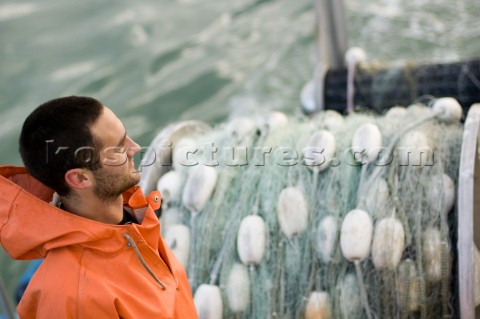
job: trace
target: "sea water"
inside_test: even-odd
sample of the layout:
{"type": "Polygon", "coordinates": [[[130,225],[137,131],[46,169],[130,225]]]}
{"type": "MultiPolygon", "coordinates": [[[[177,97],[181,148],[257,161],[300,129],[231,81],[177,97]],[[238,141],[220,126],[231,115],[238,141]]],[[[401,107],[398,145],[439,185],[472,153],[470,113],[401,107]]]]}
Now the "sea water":
{"type": "MultiPolygon", "coordinates": [[[[143,145],[148,145],[157,131],[170,122],[194,118],[216,123],[235,113],[250,114],[253,110],[270,109],[299,113],[299,92],[303,84],[312,77],[315,60],[313,0],[144,0],[136,1],[92,0],[78,1],[68,0],[10,1],[0,0],[0,38],[2,43],[0,51],[0,163],[20,164],[17,142],[23,119],[39,104],[52,98],[73,94],[94,96],[114,110],[125,123],[130,135],[143,145]]],[[[480,53],[480,26],[475,22],[480,12],[480,5],[477,0],[433,1],[363,0],[359,1],[347,0],[345,4],[349,45],[361,46],[367,53],[369,60],[389,64],[401,61],[446,62],[477,57],[480,53]]]]}

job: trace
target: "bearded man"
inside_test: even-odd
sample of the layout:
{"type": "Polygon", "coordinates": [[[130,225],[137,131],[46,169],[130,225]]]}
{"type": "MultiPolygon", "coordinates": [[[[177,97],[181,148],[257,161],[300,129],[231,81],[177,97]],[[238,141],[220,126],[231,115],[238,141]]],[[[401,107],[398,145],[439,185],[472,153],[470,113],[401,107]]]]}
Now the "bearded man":
{"type": "Polygon", "coordinates": [[[41,105],[28,116],[23,125],[20,138],[20,154],[26,167],[0,166],[0,243],[13,259],[44,259],[28,286],[17,308],[20,318],[182,318],[197,318],[192,296],[185,271],[161,237],[159,223],[154,211],[160,207],[160,194],[154,191],[146,197],[137,185],[140,177],[134,166],[133,157],[141,148],[128,135],[123,124],[111,110],[93,98],[72,96],[51,100],[41,105]],[[55,205],[51,204],[55,191],[58,195],[55,205]]]}

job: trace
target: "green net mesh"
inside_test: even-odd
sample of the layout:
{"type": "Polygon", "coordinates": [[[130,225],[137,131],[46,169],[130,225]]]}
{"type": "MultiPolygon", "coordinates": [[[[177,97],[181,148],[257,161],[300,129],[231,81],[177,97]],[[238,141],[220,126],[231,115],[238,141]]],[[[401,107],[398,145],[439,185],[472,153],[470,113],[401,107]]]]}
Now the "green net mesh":
{"type": "MultiPolygon", "coordinates": [[[[214,192],[196,218],[192,222],[191,213],[184,205],[180,197],[169,202],[169,211],[162,218],[162,233],[172,224],[179,223],[194,227],[188,268],[193,294],[201,284],[218,285],[223,295],[223,318],[306,318],[310,294],[315,291],[327,293],[327,300],[322,307],[326,318],[448,318],[454,315],[454,296],[452,292],[452,269],[453,251],[451,218],[445,192],[450,180],[456,189],[462,133],[462,124],[443,124],[434,119],[427,120],[405,132],[401,131],[432,111],[425,106],[415,105],[385,114],[356,113],[342,118],[330,112],[323,112],[312,118],[289,118],[288,123],[275,127],[249,131],[242,136],[233,134],[226,124],[220,124],[207,134],[193,137],[200,150],[196,155],[199,165],[204,165],[205,157],[210,158],[218,177],[214,192]],[[405,233],[401,259],[392,269],[375,267],[371,255],[359,263],[360,273],[356,272],[355,265],[343,256],[339,241],[342,222],[349,211],[356,208],[364,209],[372,219],[374,230],[382,219],[392,217],[400,222],[405,233]],[[237,235],[242,219],[249,215],[259,215],[266,224],[265,252],[259,264],[247,265],[249,276],[245,283],[250,289],[239,289],[237,296],[228,296],[229,275],[235,264],[241,263],[238,252],[237,235]],[[278,203],[280,194],[286,187],[295,187],[301,191],[307,205],[308,217],[306,229],[290,236],[285,235],[279,224],[278,203]],[[355,160],[351,150],[352,139],[356,129],[366,123],[374,123],[381,132],[384,159],[364,166],[355,160]],[[304,150],[311,136],[320,129],[326,129],[334,135],[336,143],[336,153],[328,168],[320,172],[310,169],[303,160],[304,150]],[[412,149],[407,164],[404,150],[397,148],[420,136],[424,144],[412,149]],[[242,298],[241,293],[247,293],[248,302],[244,309],[233,311],[229,305],[231,298],[242,298]],[[323,243],[331,237],[332,252],[325,252],[323,243]],[[217,152],[202,151],[203,145],[217,146],[217,152]],[[394,145],[391,154],[384,154],[389,143],[394,145]],[[363,288],[366,293],[366,306],[361,297],[363,288]]],[[[183,182],[188,178],[191,167],[182,167],[183,182]]],[[[384,251],[392,251],[394,243],[385,242],[384,251]]],[[[291,224],[297,223],[294,206],[291,224]]]]}

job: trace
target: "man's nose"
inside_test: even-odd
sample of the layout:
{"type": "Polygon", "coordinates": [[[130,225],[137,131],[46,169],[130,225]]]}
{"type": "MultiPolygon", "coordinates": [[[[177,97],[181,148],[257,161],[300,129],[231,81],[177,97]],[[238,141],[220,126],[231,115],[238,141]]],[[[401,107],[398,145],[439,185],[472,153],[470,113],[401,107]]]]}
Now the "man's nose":
{"type": "Polygon", "coordinates": [[[129,157],[133,157],[135,154],[139,152],[141,148],[140,147],[138,144],[129,137],[127,135],[127,141],[126,141],[128,145],[127,146],[127,154],[129,157]]]}

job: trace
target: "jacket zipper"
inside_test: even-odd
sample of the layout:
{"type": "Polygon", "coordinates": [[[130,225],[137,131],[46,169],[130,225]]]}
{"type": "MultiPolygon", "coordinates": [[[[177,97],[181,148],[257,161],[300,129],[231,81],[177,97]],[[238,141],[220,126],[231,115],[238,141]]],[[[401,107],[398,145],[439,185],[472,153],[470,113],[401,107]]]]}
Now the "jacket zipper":
{"type": "Polygon", "coordinates": [[[166,286],[155,274],[150,268],[145,261],[142,256],[135,242],[131,236],[127,233],[125,233],[124,236],[127,240],[128,241],[127,246],[132,247],[134,250],[139,260],[143,266],[147,271],[154,279],[163,289],[164,290],[166,290],[166,286]]]}

